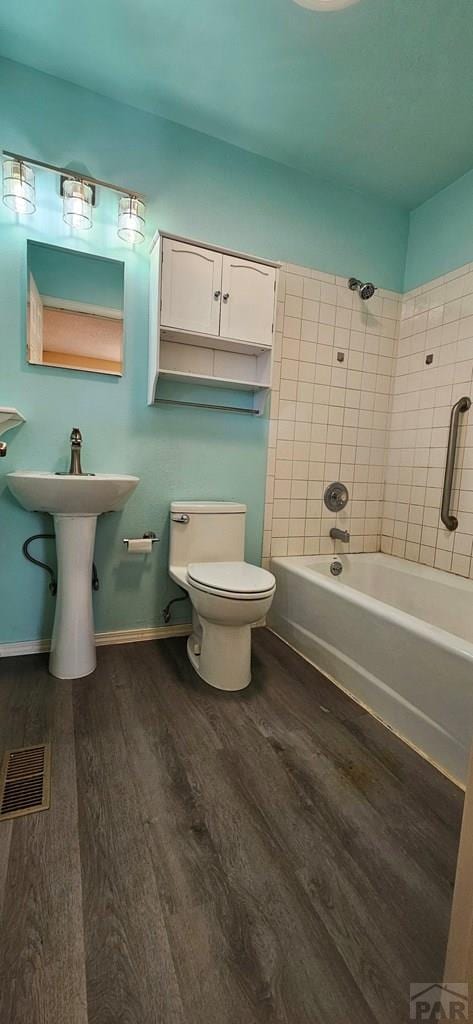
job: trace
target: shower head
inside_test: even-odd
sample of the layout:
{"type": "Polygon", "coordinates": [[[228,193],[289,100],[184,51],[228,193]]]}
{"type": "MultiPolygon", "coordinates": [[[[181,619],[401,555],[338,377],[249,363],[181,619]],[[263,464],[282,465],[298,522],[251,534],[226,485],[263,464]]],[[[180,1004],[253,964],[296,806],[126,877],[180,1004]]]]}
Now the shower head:
{"type": "Polygon", "coordinates": [[[349,289],[353,291],[357,291],[361,299],[366,301],[372,297],[377,289],[373,283],[369,282],[364,283],[353,277],[349,279],[348,284],[349,289]]]}

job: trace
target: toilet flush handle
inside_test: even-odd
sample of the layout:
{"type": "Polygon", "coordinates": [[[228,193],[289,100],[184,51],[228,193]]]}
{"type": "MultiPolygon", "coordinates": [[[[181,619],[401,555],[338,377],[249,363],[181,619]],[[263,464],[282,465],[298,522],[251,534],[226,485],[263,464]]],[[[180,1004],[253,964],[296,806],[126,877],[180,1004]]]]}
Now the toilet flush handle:
{"type": "Polygon", "coordinates": [[[172,514],[171,517],[172,521],[177,523],[184,524],[188,524],[190,520],[190,518],[188,514],[172,514]]]}

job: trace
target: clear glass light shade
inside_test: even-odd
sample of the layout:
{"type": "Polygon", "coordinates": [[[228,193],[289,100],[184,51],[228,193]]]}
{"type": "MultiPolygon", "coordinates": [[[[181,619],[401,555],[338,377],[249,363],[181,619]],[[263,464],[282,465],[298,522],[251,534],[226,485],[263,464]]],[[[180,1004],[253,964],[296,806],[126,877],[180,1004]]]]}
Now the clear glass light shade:
{"type": "Polygon", "coordinates": [[[35,178],[33,170],[23,162],[12,159],[5,159],[3,163],[3,201],[6,206],[17,213],[33,213],[35,209],[35,178]]]}
{"type": "Polygon", "coordinates": [[[92,227],[92,189],[87,183],[72,179],[66,179],[63,183],[63,218],[66,224],[73,228],[85,230],[92,227]]]}
{"type": "Polygon", "coordinates": [[[130,244],[138,244],[144,240],[145,210],[145,206],[142,201],[134,197],[122,197],[119,201],[118,230],[118,235],[121,239],[130,244]]]}

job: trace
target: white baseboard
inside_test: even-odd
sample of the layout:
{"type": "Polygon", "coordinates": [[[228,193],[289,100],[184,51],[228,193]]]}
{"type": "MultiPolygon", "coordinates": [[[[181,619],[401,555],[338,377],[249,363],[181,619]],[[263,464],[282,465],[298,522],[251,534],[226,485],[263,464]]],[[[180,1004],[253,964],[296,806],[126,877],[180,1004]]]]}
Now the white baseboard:
{"type": "MultiPolygon", "coordinates": [[[[119,631],[96,633],[96,646],[140,642],[158,639],[164,639],[172,637],[189,635],[191,631],[191,623],[180,624],[119,631]]],[[[5,657],[19,656],[50,651],[51,640],[47,639],[20,642],[0,644],[0,658],[5,657]]]]}

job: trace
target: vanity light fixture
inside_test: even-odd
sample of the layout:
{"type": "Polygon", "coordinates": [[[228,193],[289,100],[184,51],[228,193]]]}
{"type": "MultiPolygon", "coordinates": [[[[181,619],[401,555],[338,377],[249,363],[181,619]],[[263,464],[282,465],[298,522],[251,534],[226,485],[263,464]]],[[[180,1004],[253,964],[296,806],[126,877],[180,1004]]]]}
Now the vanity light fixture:
{"type": "Polygon", "coordinates": [[[3,202],[11,209],[18,213],[33,213],[35,209],[35,176],[31,166],[38,167],[55,174],[60,177],[60,193],[63,198],[63,219],[70,227],[81,230],[91,229],[92,225],[92,209],[95,204],[96,188],[102,188],[120,194],[118,216],[118,236],[124,241],[135,246],[144,240],[145,212],[145,197],[140,193],[91,176],[76,172],[70,168],[63,168],[38,160],[28,158],[11,152],[3,151],[3,202]]]}
{"type": "Polygon", "coordinates": [[[22,161],[14,158],[6,158],[3,162],[3,202],[10,209],[17,213],[32,214],[35,210],[35,176],[32,168],[22,161]]]}
{"type": "Polygon", "coordinates": [[[62,182],[63,205],[63,216],[64,222],[74,229],[84,230],[92,228],[92,188],[87,182],[72,178],[67,178],[62,182]]]}
{"type": "Polygon", "coordinates": [[[132,245],[141,243],[144,239],[145,209],[145,205],[143,201],[135,196],[127,195],[119,199],[118,228],[118,236],[124,241],[132,245]]]}
{"type": "Polygon", "coordinates": [[[293,1],[299,5],[314,11],[327,12],[340,10],[360,1],[358,0],[295,0],[293,1]]]}

